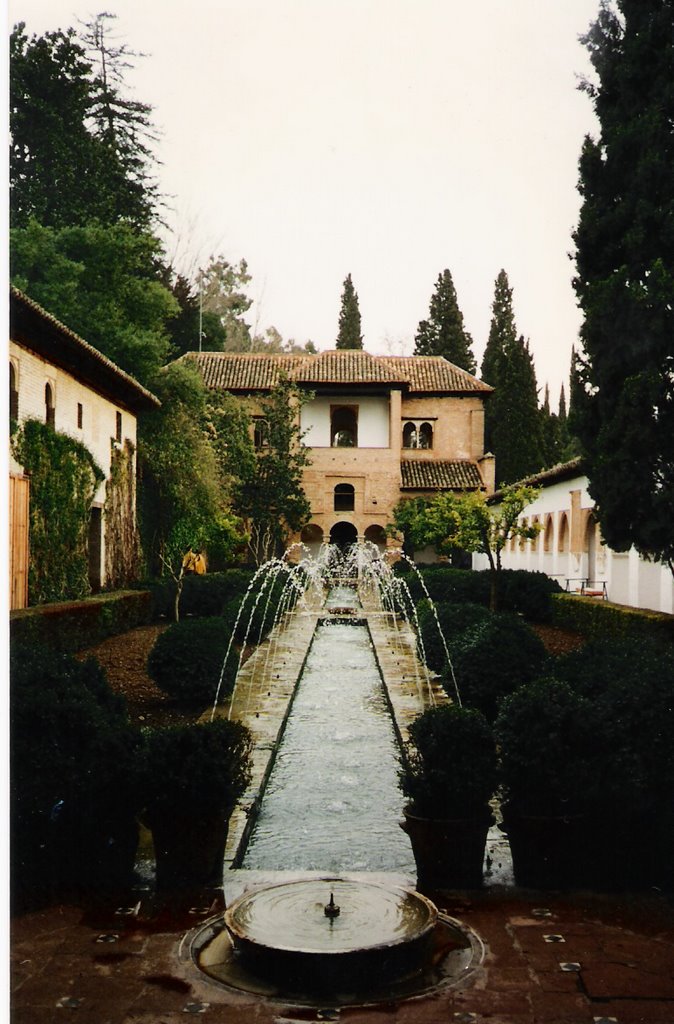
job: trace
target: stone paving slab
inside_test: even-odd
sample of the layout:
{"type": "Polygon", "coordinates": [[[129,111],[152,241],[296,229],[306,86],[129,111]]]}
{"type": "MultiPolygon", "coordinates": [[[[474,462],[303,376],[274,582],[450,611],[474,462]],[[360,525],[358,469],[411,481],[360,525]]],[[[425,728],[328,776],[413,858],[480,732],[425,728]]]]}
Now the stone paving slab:
{"type": "MultiPolygon", "coordinates": [[[[351,1024],[459,1024],[614,1024],[674,1024],[674,907],[665,898],[628,898],[530,893],[507,889],[467,893],[432,893],[436,903],[477,933],[485,945],[485,961],[468,982],[422,997],[370,1007],[296,1007],[225,989],[202,975],[185,955],[185,937],[195,926],[194,899],[204,911],[213,909],[213,891],[190,895],[182,907],[164,907],[154,899],[142,898],[140,912],[115,944],[97,943],[103,914],[72,906],[59,906],[21,915],[12,922],[11,982],[12,1024],[83,1024],[171,1024],[194,1016],[207,1022],[289,1024],[336,1020],[351,1024]],[[549,934],[564,934],[564,944],[545,942],[549,934]],[[550,907],[551,917],[535,918],[533,910],[550,907]],[[559,964],[579,962],[579,970],[565,972],[559,964]]],[[[115,917],[112,905],[107,918],[115,917]]]]}

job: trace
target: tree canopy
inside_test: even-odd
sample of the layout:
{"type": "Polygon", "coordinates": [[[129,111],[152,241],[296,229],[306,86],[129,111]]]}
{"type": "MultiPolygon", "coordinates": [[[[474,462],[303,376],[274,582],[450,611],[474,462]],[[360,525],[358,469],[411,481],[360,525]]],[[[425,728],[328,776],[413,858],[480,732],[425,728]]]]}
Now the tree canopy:
{"type": "Polygon", "coordinates": [[[586,138],[580,159],[579,189],[583,201],[575,237],[576,275],[573,283],[584,316],[572,426],[580,439],[604,540],[615,550],[626,550],[633,544],[642,555],[668,563],[674,572],[674,177],[674,160],[674,3],[670,0],[603,0],[598,17],[585,38],[596,79],[582,84],[593,103],[600,127],[596,138],[586,138]]]}
{"type": "Polygon", "coordinates": [[[420,321],[415,338],[414,355],[442,356],[450,362],[473,374],[476,370],[476,362],[472,350],[472,338],[464,327],[463,316],[459,308],[455,287],[449,270],[445,269],[438,277],[431,300],[428,319],[420,321]]]}
{"type": "Polygon", "coordinates": [[[354,288],[350,273],[344,281],[339,318],[338,334],[336,344],[336,349],[363,349],[363,339],[361,331],[361,319],[358,296],[354,288]]]}

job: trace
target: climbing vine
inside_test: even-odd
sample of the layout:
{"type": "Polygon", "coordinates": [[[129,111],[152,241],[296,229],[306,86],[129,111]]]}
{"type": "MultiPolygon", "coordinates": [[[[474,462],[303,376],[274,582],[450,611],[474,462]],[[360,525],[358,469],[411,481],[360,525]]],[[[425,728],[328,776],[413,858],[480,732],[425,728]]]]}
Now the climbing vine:
{"type": "Polygon", "coordinates": [[[29,601],[33,604],[81,598],[90,592],[88,573],[88,531],[91,505],[98,485],[105,477],[89,450],[83,444],[37,420],[27,420],[14,436],[12,446],[14,456],[30,477],[30,524],[29,601]]]}
{"type": "Polygon", "coordinates": [[[110,476],[106,486],[105,519],[106,580],[108,588],[115,589],[123,588],[138,579],[141,560],[140,543],[136,524],[135,499],[134,445],[127,439],[123,448],[114,450],[111,462],[110,476]]]}

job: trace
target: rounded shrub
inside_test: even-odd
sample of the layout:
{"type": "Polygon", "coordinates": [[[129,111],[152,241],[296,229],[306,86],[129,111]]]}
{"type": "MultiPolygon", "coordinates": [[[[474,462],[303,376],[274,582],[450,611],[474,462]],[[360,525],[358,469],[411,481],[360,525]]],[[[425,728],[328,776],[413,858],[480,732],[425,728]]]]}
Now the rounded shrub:
{"type": "Polygon", "coordinates": [[[485,718],[478,710],[447,704],[427,709],[411,723],[399,780],[401,789],[410,802],[414,814],[426,818],[444,819],[474,817],[483,813],[496,788],[496,752],[492,732],[485,718]]]}
{"type": "MultiPolygon", "coordinates": [[[[519,617],[505,613],[489,615],[489,617],[464,631],[453,644],[450,652],[456,680],[463,704],[480,709],[489,722],[493,722],[497,714],[499,702],[522,685],[539,676],[547,657],[546,649],[537,635],[519,617]]],[[[452,678],[446,678],[443,682],[448,693],[453,694],[452,678]]]]}
{"type": "Polygon", "coordinates": [[[137,772],[139,798],[148,817],[181,817],[217,813],[229,815],[250,782],[251,762],[251,734],[241,723],[224,719],[216,719],[212,722],[197,723],[143,730],[137,772]]]}
{"type": "Polygon", "coordinates": [[[542,572],[533,572],[525,570],[501,570],[499,582],[499,610],[521,614],[528,621],[540,623],[551,622],[553,615],[552,594],[563,592],[558,582],[542,572]]]}
{"type": "Polygon", "coordinates": [[[599,717],[592,703],[564,682],[553,678],[541,678],[521,687],[503,700],[494,727],[500,760],[500,777],[504,805],[517,814],[552,816],[578,813],[597,807],[605,781],[598,756],[597,731],[599,717]]]}
{"type": "MultiPolygon", "coordinates": [[[[161,690],[186,707],[202,709],[212,703],[215,697],[232,631],[233,623],[231,615],[222,616],[199,619],[186,619],[172,625],[157,638],[148,658],[148,673],[161,690]]],[[[220,698],[230,694],[234,684],[239,659],[238,653],[232,645],[224,670],[220,698]]]]}
{"type": "Polygon", "coordinates": [[[124,701],[111,691],[102,667],[93,659],[82,662],[51,649],[17,644],[11,650],[11,825],[14,897],[21,905],[49,897],[57,897],[69,889],[101,889],[129,883],[137,841],[135,814],[138,806],[131,776],[139,734],[129,724],[124,701]]]}
{"type": "Polygon", "coordinates": [[[417,620],[420,639],[420,650],[428,667],[439,674],[445,669],[447,660],[446,644],[451,658],[452,651],[466,630],[477,627],[490,618],[490,612],[483,606],[469,603],[461,604],[452,604],[444,602],[434,602],[435,614],[430,601],[424,600],[417,605],[417,620]]]}
{"type": "Polygon", "coordinates": [[[211,617],[222,614],[224,607],[236,600],[240,601],[245,594],[253,576],[252,570],[230,569],[217,573],[209,573],[202,575],[192,574],[184,577],[180,605],[181,616],[211,617]]]}

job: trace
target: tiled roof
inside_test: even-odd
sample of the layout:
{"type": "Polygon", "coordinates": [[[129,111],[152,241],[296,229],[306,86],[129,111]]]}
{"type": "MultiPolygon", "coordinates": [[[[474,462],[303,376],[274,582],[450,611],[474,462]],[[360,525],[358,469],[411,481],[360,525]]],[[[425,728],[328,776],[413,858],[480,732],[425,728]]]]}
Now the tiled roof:
{"type": "Polygon", "coordinates": [[[13,340],[69,372],[96,390],[104,389],[113,399],[125,403],[134,411],[159,407],[161,403],[157,397],[101,352],[92,346],[26,294],[10,284],[10,333],[13,340]]]}
{"type": "Polygon", "coordinates": [[[470,392],[477,391],[489,393],[494,389],[482,381],[442,357],[432,356],[414,356],[408,357],[392,356],[377,357],[379,363],[387,366],[394,372],[403,376],[408,383],[411,391],[428,392],[470,392]]]}
{"type": "Polygon", "coordinates": [[[430,490],[464,489],[471,490],[478,489],[484,486],[477,464],[468,460],[437,461],[415,460],[408,459],[401,462],[401,489],[430,490]]]}
{"type": "Polygon", "coordinates": [[[489,393],[492,388],[440,357],[390,357],[374,356],[362,350],[333,350],[315,354],[290,354],[192,352],[181,358],[196,362],[207,388],[235,391],[269,390],[277,384],[282,373],[299,385],[315,386],[323,384],[359,385],[368,384],[400,385],[414,392],[478,392],[489,393]]]}

